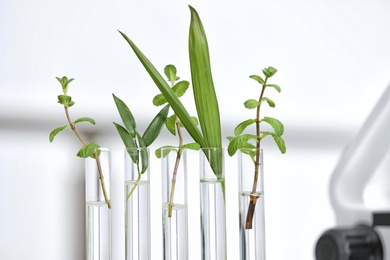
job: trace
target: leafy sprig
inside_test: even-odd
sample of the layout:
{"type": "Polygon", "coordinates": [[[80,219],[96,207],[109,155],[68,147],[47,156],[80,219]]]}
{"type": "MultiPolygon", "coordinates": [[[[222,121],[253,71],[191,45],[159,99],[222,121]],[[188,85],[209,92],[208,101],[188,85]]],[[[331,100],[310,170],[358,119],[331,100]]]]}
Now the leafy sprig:
{"type": "MultiPolygon", "coordinates": [[[[150,76],[178,117],[192,138],[203,148],[222,148],[222,136],[218,103],[216,94],[213,83],[208,45],[206,35],[200,18],[197,12],[193,7],[189,6],[191,14],[191,19],[189,33],[189,51],[193,93],[202,133],[194,123],[191,117],[175,93],[162,76],[150,61],[130,38],[119,30],[119,32],[130,46],[150,76]]],[[[208,159],[213,170],[218,179],[222,178],[222,159],[215,154],[213,152],[208,159]]],[[[224,182],[221,179],[221,185],[224,193],[224,182]]]]}
{"type": "MultiPolygon", "coordinates": [[[[176,150],[176,159],[171,182],[171,189],[169,198],[168,209],[168,217],[172,217],[172,212],[174,196],[176,180],[177,176],[178,169],[180,162],[183,149],[200,150],[200,145],[195,142],[183,144],[183,137],[181,129],[184,127],[179,118],[174,112],[173,114],[166,119],[165,124],[166,128],[172,135],[177,136],[179,141],[177,147],[168,145],[158,148],[155,153],[158,158],[166,157],[171,151],[176,150]]],[[[177,81],[180,79],[177,75],[177,71],[175,65],[167,65],[164,70],[164,73],[170,83],[172,91],[175,93],[178,98],[184,95],[190,85],[188,81],[177,81]]],[[[153,102],[154,105],[159,106],[168,103],[163,94],[159,94],[154,97],[153,102]]],[[[190,117],[194,125],[198,125],[198,121],[196,117],[190,117]]]]}
{"type": "MultiPolygon", "coordinates": [[[[264,102],[268,104],[269,107],[274,108],[275,106],[275,102],[269,98],[264,96],[265,90],[268,88],[272,88],[281,93],[281,88],[277,85],[268,83],[269,78],[270,78],[276,74],[277,70],[271,66],[262,70],[264,78],[258,75],[251,75],[250,77],[261,85],[260,95],[258,99],[249,99],[243,103],[246,109],[256,109],[256,117],[254,118],[248,119],[238,124],[234,131],[234,136],[228,137],[229,142],[228,149],[228,154],[232,156],[239,150],[240,150],[250,156],[255,166],[255,171],[253,183],[252,194],[255,193],[259,175],[261,141],[268,136],[272,136],[282,155],[286,152],[286,146],[283,138],[284,128],[283,124],[277,119],[270,117],[266,117],[261,118],[261,106],[264,102]],[[255,125],[256,129],[254,134],[243,133],[251,125],[255,125]],[[261,131],[261,125],[265,123],[268,124],[272,130],[270,131],[261,131]]],[[[246,221],[246,228],[248,229],[252,228],[253,215],[255,210],[256,203],[258,196],[251,196],[246,221]]]]}
{"type": "Polygon", "coordinates": [[[158,136],[167,118],[169,110],[169,105],[164,106],[153,119],[142,135],[138,132],[136,121],[129,107],[119,98],[113,94],[113,98],[123,123],[123,126],[114,122],[114,124],[124,144],[133,163],[137,165],[138,176],[133,187],[127,196],[126,200],[128,200],[136,188],[142,176],[148,168],[149,158],[146,150],[140,148],[147,148],[153,143],[158,136]]]}
{"type": "Polygon", "coordinates": [[[56,77],[62,88],[62,94],[58,95],[58,103],[62,105],[64,108],[67,121],[68,124],[56,128],[50,133],[49,137],[49,141],[52,142],[57,135],[64,130],[70,128],[72,131],[83,145],[79,151],[78,150],[77,156],[82,158],[86,158],[90,157],[96,160],[99,177],[104,197],[109,209],[111,208],[111,204],[106,191],[103,172],[100,165],[100,161],[99,157],[100,153],[100,146],[96,144],[93,140],[89,143],[84,140],[81,135],[77,130],[76,125],[80,123],[87,122],[95,125],[95,120],[89,117],[85,117],[79,118],[74,121],[71,120],[69,112],[69,108],[75,104],[71,96],[67,95],[69,84],[75,79],[64,76],[62,78],[56,77]]]}

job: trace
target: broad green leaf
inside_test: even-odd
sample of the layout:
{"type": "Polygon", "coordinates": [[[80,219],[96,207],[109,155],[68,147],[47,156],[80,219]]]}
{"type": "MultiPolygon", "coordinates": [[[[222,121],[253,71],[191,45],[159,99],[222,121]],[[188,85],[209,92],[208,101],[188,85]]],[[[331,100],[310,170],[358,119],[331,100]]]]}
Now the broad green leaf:
{"type": "Polygon", "coordinates": [[[145,131],[142,137],[145,143],[145,146],[148,147],[153,143],[160,133],[163,126],[167,118],[168,113],[170,108],[169,105],[165,105],[159,112],[151,122],[145,131]]]}
{"type": "Polygon", "coordinates": [[[260,107],[260,102],[256,101],[258,100],[252,99],[250,99],[244,102],[244,106],[248,109],[253,109],[258,107],[259,105],[260,107]]]}
{"type": "Polygon", "coordinates": [[[257,135],[249,134],[242,134],[244,135],[237,136],[232,138],[229,143],[228,148],[228,154],[231,156],[233,156],[239,148],[247,148],[248,146],[248,141],[251,140],[257,141],[258,137],[257,135]]]}
{"type": "Polygon", "coordinates": [[[260,84],[262,84],[260,85],[264,84],[264,82],[263,78],[257,75],[253,75],[249,76],[249,77],[255,80],[260,84]]]}
{"type": "Polygon", "coordinates": [[[255,123],[257,121],[254,119],[249,119],[247,120],[246,120],[242,122],[235,128],[234,132],[235,136],[239,136],[247,127],[255,123]]]}
{"type": "Polygon", "coordinates": [[[63,105],[65,106],[63,107],[70,107],[74,105],[75,104],[72,100],[71,96],[63,95],[59,95],[58,98],[58,103],[62,104],[63,105]]]}
{"type": "Polygon", "coordinates": [[[156,157],[160,159],[161,158],[163,158],[167,156],[171,151],[176,150],[177,147],[173,146],[167,146],[169,145],[158,148],[155,152],[156,157]]]}
{"type": "Polygon", "coordinates": [[[277,71],[276,69],[271,66],[270,66],[267,68],[263,69],[263,74],[268,78],[272,77],[277,71]]]}
{"type": "Polygon", "coordinates": [[[260,132],[261,136],[260,138],[261,140],[268,136],[272,136],[275,135],[275,132],[267,131],[262,131],[260,132]]]}
{"type": "Polygon", "coordinates": [[[94,125],[95,125],[95,120],[89,117],[81,117],[83,118],[79,118],[72,123],[75,125],[78,123],[83,122],[88,122],[94,125]]]}
{"type": "Polygon", "coordinates": [[[59,127],[58,127],[53,130],[50,134],[49,137],[49,141],[52,142],[57,134],[68,127],[68,125],[63,126],[59,127]]]}
{"type": "Polygon", "coordinates": [[[261,102],[266,101],[270,107],[275,107],[275,103],[270,99],[266,97],[263,97],[261,100],[261,102]]]}
{"type": "Polygon", "coordinates": [[[179,97],[183,96],[185,92],[186,92],[189,87],[189,83],[190,84],[188,81],[179,81],[179,82],[175,84],[173,88],[172,88],[174,92],[175,92],[178,97],[179,97]]]}
{"type": "Polygon", "coordinates": [[[284,132],[284,127],[282,123],[278,120],[274,118],[268,117],[264,117],[261,121],[261,122],[265,122],[272,126],[273,130],[274,128],[275,133],[277,136],[281,136],[284,132]]]}
{"type": "Polygon", "coordinates": [[[195,150],[199,150],[201,148],[199,144],[195,142],[191,143],[188,143],[181,146],[180,145],[180,149],[186,149],[195,150]]]}
{"type": "Polygon", "coordinates": [[[84,146],[78,151],[77,156],[83,158],[92,157],[90,158],[95,158],[94,153],[94,152],[99,150],[97,149],[101,146],[97,145],[94,141],[91,141],[89,144],[84,146]]]}
{"type": "Polygon", "coordinates": [[[206,147],[206,143],[202,135],[197,127],[193,123],[189,114],[176,95],[161,75],[156,69],[153,65],[141,51],[125,34],[120,31],[119,32],[124,38],[130,46],[156,85],[167,100],[169,104],[172,108],[175,113],[179,118],[191,136],[196,142],[200,143],[202,147],[206,147]]]}
{"type": "Polygon", "coordinates": [[[176,76],[177,72],[177,71],[175,66],[173,65],[167,65],[164,69],[164,73],[166,76],[168,80],[168,81],[173,82],[174,82],[180,78],[176,76]]]}
{"type": "Polygon", "coordinates": [[[169,131],[170,132],[174,135],[176,136],[176,115],[171,115],[173,116],[168,117],[165,123],[166,127],[169,131]]]}
{"type": "Polygon", "coordinates": [[[112,94],[117,108],[124,125],[127,130],[131,135],[134,139],[136,136],[136,122],[130,110],[126,104],[120,99],[113,94],[112,94]]]}
{"type": "Polygon", "coordinates": [[[153,104],[156,106],[160,106],[166,103],[167,103],[167,101],[165,97],[161,94],[156,95],[153,99],[153,104]]]}
{"type": "MultiPolygon", "coordinates": [[[[131,148],[133,149],[137,148],[136,144],[133,137],[131,135],[125,128],[120,125],[116,123],[114,123],[119,135],[121,138],[124,144],[127,149],[131,148]]],[[[139,163],[138,162],[138,156],[137,154],[129,153],[130,156],[135,164],[139,163]]]]}
{"type": "Polygon", "coordinates": [[[282,154],[286,153],[286,146],[284,141],[282,137],[273,135],[274,140],[276,143],[279,149],[282,154]]]}
{"type": "Polygon", "coordinates": [[[251,157],[253,162],[255,163],[256,151],[257,151],[255,146],[254,145],[249,143],[245,143],[240,149],[241,152],[250,156],[251,157]]]}
{"type": "Polygon", "coordinates": [[[270,87],[271,87],[275,89],[280,93],[281,91],[281,89],[278,85],[274,84],[268,84],[265,86],[270,87]]]}
{"type": "MultiPolygon", "coordinates": [[[[142,167],[141,170],[141,174],[145,173],[148,167],[149,158],[147,149],[141,149],[140,151],[141,159],[141,163],[142,167]]],[[[137,138],[139,145],[140,148],[146,148],[146,146],[145,142],[141,136],[137,133],[137,138]]]]}

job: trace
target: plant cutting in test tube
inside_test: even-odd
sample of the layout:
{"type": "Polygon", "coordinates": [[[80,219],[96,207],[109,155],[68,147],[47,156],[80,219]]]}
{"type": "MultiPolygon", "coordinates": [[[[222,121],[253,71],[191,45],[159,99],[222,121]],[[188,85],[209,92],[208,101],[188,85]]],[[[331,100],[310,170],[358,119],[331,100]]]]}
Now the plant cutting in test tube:
{"type": "MultiPolygon", "coordinates": [[[[175,163],[174,170],[171,182],[171,189],[169,198],[168,209],[168,217],[172,217],[172,212],[174,197],[175,188],[177,173],[179,167],[181,156],[183,149],[188,149],[199,150],[200,146],[197,142],[183,144],[183,136],[181,130],[183,126],[180,120],[176,114],[174,114],[167,118],[165,124],[167,129],[175,136],[177,135],[179,140],[178,146],[164,146],[156,150],[156,156],[159,158],[167,156],[167,153],[172,150],[166,149],[162,150],[162,148],[168,148],[177,149],[177,153],[175,163]],[[162,151],[167,152],[162,154],[162,151]]],[[[175,94],[179,97],[183,96],[187,90],[189,86],[189,81],[178,81],[177,71],[174,65],[167,65],[164,70],[166,76],[171,85],[171,87],[175,94]]],[[[166,98],[161,94],[159,94],[154,97],[153,102],[154,105],[159,106],[167,103],[166,98]]],[[[192,117],[194,124],[197,125],[198,121],[196,117],[192,117]]]]}
{"type": "Polygon", "coordinates": [[[83,158],[90,157],[96,159],[97,168],[102,189],[105,201],[107,204],[109,209],[111,208],[111,204],[107,194],[104,180],[104,176],[102,170],[99,157],[100,152],[99,147],[94,141],[88,143],[82,137],[78,131],[76,127],[77,124],[83,122],[88,122],[95,125],[95,121],[91,118],[87,117],[78,118],[77,120],[73,121],[71,120],[69,112],[69,108],[75,104],[72,100],[71,96],[67,95],[68,88],[70,83],[75,79],[71,78],[69,79],[65,76],[61,78],[57,77],[56,78],[62,86],[63,94],[58,96],[58,101],[64,108],[66,117],[68,124],[63,126],[58,127],[51,132],[49,138],[50,142],[52,142],[57,134],[65,129],[70,128],[77,137],[79,141],[83,144],[82,148],[78,151],[77,156],[83,158]]]}
{"type": "MultiPolygon", "coordinates": [[[[259,177],[261,142],[266,136],[272,136],[282,154],[286,153],[286,147],[282,136],[284,132],[284,126],[279,120],[269,117],[265,117],[261,118],[260,112],[262,103],[265,102],[271,107],[275,107],[275,103],[269,98],[264,96],[265,90],[268,88],[273,88],[279,92],[281,91],[280,87],[275,84],[269,84],[268,79],[272,77],[277,71],[276,69],[271,66],[262,70],[265,78],[257,75],[251,75],[250,77],[258,82],[261,86],[261,91],[258,99],[250,99],[244,102],[244,106],[248,109],[256,109],[256,117],[242,122],[234,129],[234,137],[229,137],[228,154],[232,157],[238,149],[242,149],[241,151],[248,154],[252,159],[252,160],[255,165],[255,170],[252,194],[255,194],[257,184],[259,177]],[[255,134],[251,134],[243,133],[246,128],[254,124],[256,128],[255,134]],[[262,131],[260,127],[262,123],[267,123],[272,127],[273,131],[262,131]],[[250,152],[254,150],[244,149],[246,148],[256,148],[254,152],[250,152]]],[[[251,195],[246,221],[246,229],[251,229],[252,227],[253,217],[258,196],[251,195]]]]}
{"type": "MultiPolygon", "coordinates": [[[[214,87],[211,70],[209,51],[206,35],[200,18],[196,10],[190,6],[191,18],[189,33],[189,53],[191,72],[193,94],[197,112],[197,116],[201,130],[201,132],[181,102],[176,94],[150,61],[128,36],[119,30],[120,33],[128,43],[156,85],[159,89],[174,112],[195,142],[199,144],[201,148],[222,148],[222,139],[220,117],[216,93],[214,87]]],[[[213,170],[218,179],[222,178],[222,159],[218,153],[211,153],[208,159],[213,170]]],[[[224,192],[224,184],[221,180],[221,186],[224,192]]]]}
{"type": "Polygon", "coordinates": [[[164,106],[158,113],[151,122],[147,128],[142,136],[141,136],[137,130],[136,122],[132,113],[128,107],[123,101],[113,94],[113,98],[121,118],[123,122],[123,126],[119,124],[115,123],[114,124],[127,150],[132,161],[137,165],[138,177],[135,184],[127,195],[126,200],[128,200],[138,185],[142,174],[145,173],[148,168],[149,159],[148,154],[146,150],[140,150],[136,148],[145,148],[150,146],[155,140],[158,136],[167,118],[169,110],[169,105],[164,106]]]}

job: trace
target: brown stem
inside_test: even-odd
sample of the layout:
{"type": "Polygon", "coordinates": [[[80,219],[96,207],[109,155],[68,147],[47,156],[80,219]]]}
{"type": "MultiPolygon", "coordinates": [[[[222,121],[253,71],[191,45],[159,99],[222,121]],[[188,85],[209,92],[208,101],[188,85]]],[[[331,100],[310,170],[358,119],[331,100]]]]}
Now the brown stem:
{"type": "MultiPolygon", "coordinates": [[[[248,206],[248,210],[246,220],[246,229],[252,229],[253,218],[255,211],[256,203],[258,198],[259,197],[254,194],[256,193],[256,189],[259,177],[260,155],[260,140],[261,142],[260,135],[260,108],[261,104],[257,107],[256,118],[256,133],[258,137],[257,136],[256,147],[255,168],[255,169],[251,195],[250,196],[250,202],[248,206]]],[[[266,87],[267,79],[266,77],[265,80],[263,84],[261,93],[258,101],[261,102],[266,87]]]]}
{"type": "MultiPolygon", "coordinates": [[[[98,155],[96,151],[93,152],[93,153],[97,166],[99,177],[103,193],[104,197],[109,209],[111,209],[111,203],[108,197],[105,185],[103,173],[101,166],[100,160],[98,155]]],[[[79,140],[84,146],[88,144],[83,140],[83,139],[77,130],[75,126],[72,122],[69,114],[68,107],[65,107],[65,112],[68,123],[72,130],[79,140]]]]}

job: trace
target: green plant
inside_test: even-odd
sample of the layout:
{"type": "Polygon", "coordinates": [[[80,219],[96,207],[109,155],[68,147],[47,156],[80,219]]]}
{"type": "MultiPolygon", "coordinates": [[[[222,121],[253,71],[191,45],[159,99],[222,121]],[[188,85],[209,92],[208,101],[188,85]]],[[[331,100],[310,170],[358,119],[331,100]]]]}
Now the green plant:
{"type": "MultiPolygon", "coordinates": [[[[201,131],[200,131],[183,105],[175,93],[149,60],[134,43],[130,38],[120,31],[120,33],[128,43],[144,67],[181,122],[195,142],[199,144],[201,148],[222,148],[222,141],[220,119],[218,103],[212,77],[209,52],[207,40],[204,29],[199,16],[195,9],[190,6],[191,18],[189,33],[189,51],[191,71],[192,83],[194,98],[201,131]]],[[[222,178],[222,161],[217,154],[212,153],[209,159],[210,164],[217,178],[222,178]]],[[[225,184],[221,181],[223,191],[225,184]]]]}
{"type": "MultiPolygon", "coordinates": [[[[171,146],[167,145],[160,148],[156,150],[156,156],[159,158],[167,156],[169,151],[175,150],[177,151],[174,169],[172,178],[171,183],[171,189],[169,198],[168,209],[168,217],[172,217],[172,212],[174,196],[177,173],[180,162],[183,149],[189,149],[198,150],[201,146],[196,142],[184,144],[183,141],[183,136],[181,130],[183,126],[180,120],[176,114],[174,114],[167,118],[165,123],[166,127],[172,135],[177,136],[179,140],[178,146],[171,146]],[[168,148],[167,150],[161,148],[168,148]]],[[[167,65],[164,70],[166,76],[171,85],[171,88],[178,98],[184,95],[187,90],[189,86],[189,81],[183,81],[175,82],[180,79],[177,75],[177,71],[174,65],[167,65]]],[[[166,99],[163,94],[159,94],[154,97],[153,102],[154,105],[159,106],[168,103],[166,99]]],[[[194,124],[197,125],[198,121],[196,117],[192,117],[194,124]]]]}
{"type": "Polygon", "coordinates": [[[153,143],[158,136],[167,118],[169,110],[169,105],[164,106],[158,113],[150,123],[142,136],[139,133],[137,129],[136,121],[132,113],[128,107],[123,101],[113,94],[114,101],[123,123],[123,126],[114,122],[114,124],[123,142],[132,161],[137,165],[138,177],[133,187],[127,196],[126,200],[128,200],[138,185],[142,175],[147,169],[149,160],[147,151],[144,149],[139,149],[149,147],[153,143]]]}
{"type": "MultiPolygon", "coordinates": [[[[286,153],[286,148],[285,143],[282,137],[284,130],[283,124],[277,119],[269,117],[265,117],[261,118],[260,112],[262,103],[265,102],[271,107],[275,107],[275,103],[271,99],[264,96],[266,88],[273,88],[280,92],[281,90],[279,86],[275,84],[269,84],[268,79],[272,77],[277,71],[274,67],[269,67],[262,70],[265,77],[264,80],[261,76],[255,75],[251,75],[250,77],[258,82],[261,86],[261,91],[258,99],[250,99],[244,102],[244,106],[248,109],[256,109],[256,117],[241,122],[234,130],[234,137],[229,137],[228,154],[232,157],[239,149],[243,152],[248,154],[252,159],[255,166],[255,172],[254,176],[252,194],[256,193],[256,188],[259,176],[260,157],[261,143],[262,139],[268,136],[272,136],[282,154],[286,153]],[[260,127],[262,123],[267,123],[272,127],[273,131],[262,131],[260,127]],[[249,134],[243,132],[249,126],[255,124],[255,134],[249,134]],[[256,148],[255,150],[246,148],[256,148]]],[[[246,220],[246,229],[252,229],[252,222],[258,196],[251,196],[246,220]]]]}
{"type": "Polygon", "coordinates": [[[72,131],[83,145],[77,154],[78,157],[85,158],[90,157],[95,159],[96,161],[99,177],[101,185],[105,200],[109,208],[111,208],[111,204],[107,194],[105,186],[104,177],[100,163],[99,155],[100,153],[99,146],[93,141],[89,142],[89,143],[84,140],[78,131],[76,127],[77,123],[87,122],[95,125],[95,121],[91,118],[87,117],[78,118],[77,120],[73,121],[71,120],[69,112],[69,108],[75,104],[72,100],[71,96],[67,95],[69,84],[75,79],[71,78],[69,79],[65,76],[61,78],[57,77],[56,78],[62,86],[63,94],[58,95],[58,101],[64,108],[67,121],[68,125],[61,126],[56,128],[50,133],[49,137],[49,141],[52,142],[57,134],[65,129],[70,128],[72,131]]]}

